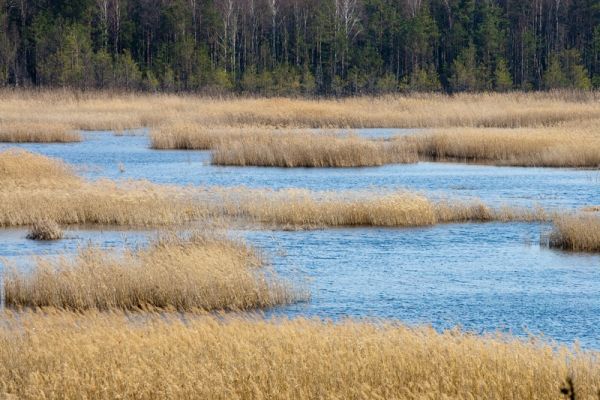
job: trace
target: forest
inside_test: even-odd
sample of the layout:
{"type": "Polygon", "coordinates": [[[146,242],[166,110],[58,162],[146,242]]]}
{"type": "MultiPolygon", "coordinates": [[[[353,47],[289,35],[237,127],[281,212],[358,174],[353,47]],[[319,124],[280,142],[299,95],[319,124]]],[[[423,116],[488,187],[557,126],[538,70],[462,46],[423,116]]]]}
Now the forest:
{"type": "Polygon", "coordinates": [[[562,88],[591,89],[600,87],[600,0],[0,0],[0,87],[31,87],[217,93],[245,93],[269,96],[335,96],[405,92],[462,92],[558,89],[562,88]]]}

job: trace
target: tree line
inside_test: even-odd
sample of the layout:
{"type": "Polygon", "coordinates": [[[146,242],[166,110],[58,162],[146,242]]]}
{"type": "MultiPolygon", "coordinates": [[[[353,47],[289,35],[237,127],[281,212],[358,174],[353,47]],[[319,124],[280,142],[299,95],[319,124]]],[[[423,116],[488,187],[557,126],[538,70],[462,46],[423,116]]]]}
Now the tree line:
{"type": "Polygon", "coordinates": [[[0,0],[0,86],[29,87],[33,86],[161,91],[229,91],[273,95],[343,95],[405,91],[477,91],[538,90],[560,88],[592,89],[600,86],[600,0],[0,0]]]}

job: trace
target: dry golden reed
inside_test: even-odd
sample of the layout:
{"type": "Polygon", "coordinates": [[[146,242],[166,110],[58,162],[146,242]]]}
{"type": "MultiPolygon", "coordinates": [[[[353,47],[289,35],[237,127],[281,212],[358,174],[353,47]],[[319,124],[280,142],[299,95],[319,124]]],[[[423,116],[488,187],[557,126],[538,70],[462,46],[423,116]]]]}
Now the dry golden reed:
{"type": "Polygon", "coordinates": [[[230,142],[217,146],[212,155],[212,163],[218,165],[281,167],[291,168],[298,167],[335,167],[339,168],[379,166],[394,163],[412,163],[417,161],[416,152],[408,146],[393,142],[373,141],[355,136],[345,137],[339,137],[331,135],[307,133],[282,133],[260,140],[243,140],[230,142]]]}
{"type": "Polygon", "coordinates": [[[274,226],[294,228],[364,226],[408,227],[433,225],[441,223],[463,222],[518,221],[546,221],[550,217],[543,209],[506,207],[492,208],[477,200],[469,201],[432,200],[423,195],[403,191],[375,193],[366,191],[316,192],[298,189],[272,190],[263,189],[255,190],[245,188],[240,190],[230,189],[223,192],[221,202],[223,209],[218,213],[247,219],[274,226]]]}
{"type": "Polygon", "coordinates": [[[47,241],[51,241],[58,240],[63,238],[64,233],[60,227],[57,223],[51,220],[47,219],[43,219],[35,222],[32,226],[26,237],[26,238],[30,240],[47,241]]]}
{"type": "Polygon", "coordinates": [[[32,268],[27,270],[11,268],[3,275],[5,304],[10,307],[50,307],[78,311],[92,309],[105,310],[171,309],[181,311],[245,310],[270,307],[295,300],[295,293],[273,273],[262,268],[264,263],[254,250],[243,244],[222,238],[216,238],[196,234],[187,239],[172,237],[157,240],[147,248],[135,250],[125,250],[122,255],[113,250],[103,250],[93,247],[83,248],[76,256],[68,255],[50,258],[38,257],[32,268]]]}
{"type": "Polygon", "coordinates": [[[486,127],[528,127],[553,125],[563,121],[586,120],[600,117],[600,103],[595,92],[510,93],[504,94],[462,94],[451,96],[440,94],[350,98],[338,100],[314,100],[279,98],[260,99],[252,98],[211,99],[188,95],[148,94],[119,94],[107,92],[35,91],[18,91],[2,90],[0,94],[0,115],[4,123],[36,122],[47,123],[63,123],[79,130],[107,130],[120,131],[145,127],[168,126],[177,122],[187,122],[203,125],[291,127],[310,128],[422,128],[463,126],[486,127]]]}
{"type": "Polygon", "coordinates": [[[40,143],[48,143],[52,142],[59,143],[77,142],[81,141],[81,136],[79,132],[75,131],[71,125],[59,122],[39,122],[29,121],[4,123],[0,121],[0,142],[4,142],[17,143],[21,142],[40,143]]]}
{"type": "Polygon", "coordinates": [[[61,225],[78,224],[94,224],[136,226],[146,226],[184,223],[206,216],[207,208],[204,202],[196,198],[197,194],[186,188],[155,185],[147,182],[125,182],[117,183],[107,180],[95,182],[88,182],[78,177],[64,162],[21,150],[8,150],[0,153],[0,226],[14,226],[31,225],[41,220],[51,220],[61,225]]]}
{"type": "Polygon", "coordinates": [[[415,144],[420,158],[447,161],[469,162],[531,167],[577,167],[596,168],[600,167],[600,136],[597,132],[597,125],[581,122],[580,126],[565,125],[545,128],[505,129],[457,128],[438,130],[428,133],[396,138],[397,142],[415,144]]]}
{"type": "Polygon", "coordinates": [[[173,126],[164,127],[151,133],[152,148],[159,149],[212,150],[212,163],[216,165],[281,167],[358,167],[377,166],[393,163],[408,163],[417,161],[416,149],[408,143],[376,141],[370,140],[353,135],[346,135],[295,130],[278,131],[273,129],[267,129],[235,127],[209,127],[187,123],[177,123],[173,126]]]}
{"type": "Polygon", "coordinates": [[[62,225],[77,224],[91,224],[133,226],[149,226],[175,224],[225,217],[277,226],[300,228],[335,226],[419,226],[450,222],[512,221],[517,220],[537,221],[549,218],[541,209],[492,208],[478,201],[433,201],[422,195],[406,192],[369,192],[365,191],[331,192],[314,192],[303,190],[280,190],[237,188],[202,188],[163,186],[144,182],[87,182],[77,176],[62,162],[22,151],[0,153],[0,171],[5,170],[0,187],[0,226],[15,226],[30,225],[40,220],[48,219],[62,225]]]}
{"type": "Polygon", "coordinates": [[[568,376],[572,377],[578,400],[596,400],[600,382],[600,366],[597,353],[552,346],[536,340],[521,340],[500,336],[478,336],[453,330],[439,333],[430,328],[409,328],[398,324],[347,321],[335,323],[304,319],[263,321],[231,317],[201,317],[181,319],[175,316],[151,315],[131,317],[123,314],[90,312],[82,314],[49,312],[45,313],[5,313],[0,330],[0,390],[19,399],[59,398],[68,399],[159,399],[397,399],[401,400],[432,399],[530,399],[534,400],[561,399],[560,391],[568,376]]]}
{"type": "Polygon", "coordinates": [[[557,217],[553,220],[554,226],[549,238],[549,246],[565,250],[588,252],[600,252],[600,216],[591,214],[585,214],[564,215],[557,217]]]}

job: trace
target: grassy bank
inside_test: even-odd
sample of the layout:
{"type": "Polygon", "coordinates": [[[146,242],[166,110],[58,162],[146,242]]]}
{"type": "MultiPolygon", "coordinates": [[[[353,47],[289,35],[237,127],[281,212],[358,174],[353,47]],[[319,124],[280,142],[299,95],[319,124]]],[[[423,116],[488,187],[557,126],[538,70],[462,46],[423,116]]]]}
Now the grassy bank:
{"type": "Polygon", "coordinates": [[[0,226],[24,226],[47,220],[63,225],[78,224],[93,224],[127,226],[149,226],[179,224],[211,218],[231,218],[281,227],[300,228],[350,226],[420,226],[451,222],[520,221],[547,220],[546,212],[534,209],[492,208],[480,202],[444,201],[433,201],[422,195],[406,192],[349,191],[345,192],[314,192],[303,190],[280,190],[237,188],[201,188],[165,186],[142,182],[115,183],[110,181],[88,182],[80,178],[63,162],[23,151],[5,151],[0,154],[0,171],[4,172],[0,178],[0,226]]]}
{"type": "Polygon", "coordinates": [[[568,376],[573,376],[577,399],[596,399],[600,381],[600,367],[597,354],[552,347],[533,341],[521,341],[507,337],[483,337],[452,331],[440,334],[429,328],[408,328],[388,323],[342,322],[337,324],[302,319],[267,322],[230,318],[220,319],[205,317],[180,319],[175,317],[149,315],[131,320],[120,313],[103,314],[91,312],[84,315],[56,312],[43,315],[39,313],[7,314],[0,328],[0,383],[2,391],[22,399],[52,398],[58,395],[66,399],[134,398],[139,399],[172,398],[250,399],[259,398],[284,399],[349,399],[368,398],[421,399],[425,398],[484,399],[561,399],[560,390],[568,376]]]}
{"type": "Polygon", "coordinates": [[[32,143],[64,143],[81,141],[81,136],[78,131],[74,131],[72,126],[61,122],[55,123],[45,123],[29,121],[0,122],[0,142],[19,143],[23,143],[27,142],[32,143]]]}
{"type": "Polygon", "coordinates": [[[432,159],[438,161],[451,161],[532,167],[571,167],[600,168],[600,135],[597,131],[597,121],[581,121],[577,123],[564,124],[552,127],[540,128],[507,129],[457,128],[437,130],[425,134],[397,138],[398,142],[411,144],[416,147],[421,159],[432,159]]]}
{"type": "Polygon", "coordinates": [[[267,273],[260,257],[248,246],[222,238],[194,235],[188,239],[169,237],[155,241],[147,249],[127,250],[123,254],[91,247],[82,249],[77,256],[65,255],[49,258],[39,257],[31,268],[10,268],[3,274],[5,303],[8,307],[50,307],[78,311],[91,309],[108,310],[171,309],[181,311],[245,310],[271,307],[296,300],[295,293],[272,273],[267,273]]]}
{"type": "Polygon", "coordinates": [[[194,199],[194,195],[186,188],[155,185],[147,182],[129,182],[117,183],[107,180],[95,182],[87,182],[76,175],[71,168],[62,161],[20,150],[7,150],[0,153],[0,226],[14,226],[31,225],[43,220],[50,220],[62,225],[77,224],[96,224],[130,226],[147,226],[184,223],[206,216],[208,211],[205,203],[194,199]]]}
{"type": "Polygon", "coordinates": [[[519,93],[495,94],[462,94],[451,96],[439,94],[350,98],[338,100],[316,100],[277,98],[250,99],[246,98],[214,99],[180,95],[127,94],[57,91],[4,91],[0,92],[0,113],[4,122],[17,123],[36,121],[45,124],[63,123],[81,130],[117,130],[164,126],[183,121],[203,125],[258,126],[314,128],[357,128],[378,127],[401,128],[470,126],[481,127],[527,127],[549,125],[565,121],[600,118],[600,105],[594,92],[519,93]]]}

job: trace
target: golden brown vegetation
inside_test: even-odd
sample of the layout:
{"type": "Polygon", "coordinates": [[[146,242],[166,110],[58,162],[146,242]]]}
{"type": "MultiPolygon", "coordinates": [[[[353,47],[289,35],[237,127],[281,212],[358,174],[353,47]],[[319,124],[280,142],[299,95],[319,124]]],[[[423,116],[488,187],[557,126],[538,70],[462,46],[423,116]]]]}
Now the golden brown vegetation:
{"type": "Polygon", "coordinates": [[[59,143],[76,142],[81,141],[81,135],[73,129],[70,125],[59,122],[52,123],[44,122],[31,122],[33,121],[4,123],[0,121],[0,142],[10,142],[14,143],[21,142],[55,142],[59,143]]]}
{"type": "Polygon", "coordinates": [[[77,256],[67,255],[47,259],[39,256],[31,270],[11,268],[4,274],[5,305],[13,307],[51,307],[78,311],[90,309],[106,310],[113,309],[131,310],[164,308],[182,311],[243,310],[269,307],[295,300],[295,295],[287,285],[263,268],[263,260],[248,246],[222,238],[209,237],[196,234],[188,239],[169,237],[157,240],[148,248],[134,251],[126,250],[123,254],[91,247],[82,249],[77,256]]]}
{"type": "Polygon", "coordinates": [[[147,226],[184,223],[201,219],[228,217],[277,226],[300,228],[335,226],[418,226],[449,222],[484,221],[547,220],[546,214],[541,210],[503,208],[495,209],[478,202],[434,201],[423,196],[406,192],[314,192],[303,190],[278,190],[238,188],[190,188],[163,186],[142,182],[117,183],[106,181],[89,183],[74,175],[64,163],[31,153],[8,151],[0,154],[0,171],[6,170],[0,189],[0,226],[30,225],[40,220],[49,219],[62,225],[75,224],[96,224],[134,226],[147,226]]]}
{"type": "Polygon", "coordinates": [[[379,166],[392,163],[411,163],[417,161],[416,153],[404,145],[393,142],[373,141],[355,136],[339,137],[331,135],[307,133],[283,133],[259,140],[248,140],[234,141],[218,146],[212,154],[212,163],[218,165],[281,167],[356,167],[379,166]]]}
{"type": "Polygon", "coordinates": [[[353,135],[343,135],[332,133],[319,133],[299,130],[279,132],[272,129],[244,128],[240,127],[208,127],[186,123],[178,123],[173,126],[164,127],[151,133],[152,147],[156,149],[178,149],[213,150],[212,163],[219,165],[286,167],[355,167],[378,166],[391,163],[407,163],[418,161],[414,146],[398,142],[373,141],[353,135]]]}
{"type": "Polygon", "coordinates": [[[5,91],[0,92],[0,114],[4,122],[19,122],[38,121],[42,123],[64,123],[81,130],[122,130],[173,124],[180,121],[203,125],[339,128],[395,127],[401,128],[469,126],[484,127],[521,127],[544,126],[566,121],[600,118],[600,105],[594,92],[573,92],[486,94],[461,94],[453,96],[437,94],[378,97],[362,97],[337,100],[312,100],[277,98],[265,99],[238,98],[214,99],[187,96],[144,94],[126,94],[56,91],[5,91]]]}
{"type": "Polygon", "coordinates": [[[600,216],[587,214],[577,214],[573,215],[566,215],[560,216],[554,219],[554,228],[549,237],[549,245],[552,247],[573,251],[600,252],[600,216]]]}
{"type": "Polygon", "coordinates": [[[51,220],[47,219],[43,219],[35,222],[32,226],[26,238],[30,240],[49,241],[60,240],[63,236],[63,232],[59,225],[55,222],[51,220]]]}
{"type": "Polygon", "coordinates": [[[130,318],[124,314],[88,312],[82,315],[60,312],[48,313],[6,314],[0,329],[0,386],[5,393],[21,399],[53,398],[76,399],[126,398],[147,399],[165,398],[176,399],[202,398],[209,399],[437,399],[558,399],[567,376],[573,377],[578,399],[597,399],[597,391],[600,386],[600,366],[597,353],[557,348],[535,341],[521,341],[507,337],[489,336],[483,337],[451,331],[440,334],[430,328],[409,328],[389,323],[346,322],[330,323],[304,319],[261,321],[230,317],[222,319],[210,317],[184,318],[161,315],[130,318]]]}
{"type": "Polygon", "coordinates": [[[207,212],[206,203],[196,199],[189,189],[156,185],[145,182],[131,182],[117,183],[109,181],[87,182],[80,178],[63,162],[29,152],[18,150],[8,150],[0,153],[0,226],[14,226],[31,225],[41,220],[52,220],[61,225],[76,224],[93,224],[145,226],[182,223],[191,221],[205,216],[207,212]]]}
{"type": "Polygon", "coordinates": [[[535,167],[600,167],[600,135],[597,131],[597,121],[589,121],[578,124],[565,124],[547,128],[502,129],[458,128],[439,130],[424,134],[397,138],[397,141],[415,145],[420,157],[426,159],[488,163],[499,165],[505,165],[535,167]]]}
{"type": "Polygon", "coordinates": [[[422,226],[455,222],[522,221],[540,221],[549,219],[549,215],[543,209],[514,208],[510,207],[492,208],[479,201],[434,201],[422,195],[406,192],[375,193],[366,191],[338,192],[314,192],[296,189],[280,190],[261,189],[257,190],[245,189],[238,190],[230,189],[222,193],[223,214],[241,217],[270,225],[297,228],[356,226],[377,226],[400,227],[422,226]]]}

